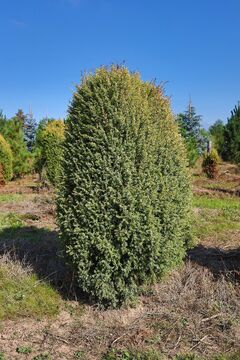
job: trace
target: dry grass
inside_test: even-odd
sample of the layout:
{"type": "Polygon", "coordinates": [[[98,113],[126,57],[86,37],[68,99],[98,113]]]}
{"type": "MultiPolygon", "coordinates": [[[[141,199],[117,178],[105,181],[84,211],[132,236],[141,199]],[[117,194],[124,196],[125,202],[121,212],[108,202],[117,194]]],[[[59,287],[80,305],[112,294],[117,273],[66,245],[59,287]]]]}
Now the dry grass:
{"type": "Polygon", "coordinates": [[[207,178],[202,172],[201,165],[201,159],[193,170],[193,190],[195,194],[200,195],[208,195],[214,198],[219,198],[231,196],[235,196],[240,197],[240,170],[238,166],[232,164],[222,163],[219,166],[219,174],[217,178],[212,180],[207,178]]]}
{"type": "Polygon", "coordinates": [[[74,302],[69,302],[54,322],[46,319],[39,321],[33,319],[13,321],[9,321],[2,324],[2,331],[4,335],[0,340],[0,349],[5,349],[5,353],[12,356],[17,346],[32,346],[34,353],[49,352],[54,359],[74,359],[74,354],[78,351],[82,351],[85,359],[99,359],[110,348],[124,349],[128,348],[142,350],[155,349],[171,359],[176,353],[193,352],[207,357],[221,352],[228,353],[234,350],[240,350],[240,333],[239,329],[240,315],[240,294],[239,287],[222,276],[216,279],[210,270],[188,261],[181,271],[175,271],[161,284],[145,289],[145,293],[140,297],[139,302],[133,309],[126,309],[102,311],[90,305],[86,305],[80,309],[78,304],[74,302]]]}
{"type": "MultiPolygon", "coordinates": [[[[194,178],[194,186],[196,194],[204,195],[195,210],[196,226],[201,232],[197,234],[199,243],[189,254],[183,267],[176,270],[162,282],[153,287],[146,287],[139,296],[138,302],[133,308],[103,311],[87,303],[80,297],[79,302],[68,299],[78,295],[71,285],[71,275],[66,270],[59,259],[59,252],[54,214],[54,207],[51,200],[52,194],[48,192],[39,193],[35,191],[36,184],[35,179],[28,178],[4,189],[4,195],[14,196],[14,188],[24,196],[16,202],[8,201],[0,203],[0,211],[6,215],[5,223],[0,234],[0,249],[2,253],[0,260],[0,266],[6,266],[12,277],[21,278],[36,273],[40,279],[50,281],[53,288],[57,288],[65,299],[61,306],[59,315],[53,320],[48,317],[40,319],[35,316],[2,321],[1,325],[0,348],[6,355],[7,359],[31,359],[39,353],[49,353],[53,359],[77,359],[76,354],[81,354],[83,360],[98,360],[110,349],[135,349],[142,352],[154,348],[168,358],[172,358],[178,353],[194,353],[210,359],[213,355],[240,351],[240,300],[239,277],[240,266],[239,249],[239,230],[232,230],[232,224],[239,222],[238,197],[216,190],[218,179],[209,183],[199,172],[194,178]],[[31,354],[16,354],[16,347],[31,347],[31,354]],[[15,213],[15,217],[9,217],[9,212],[15,213]],[[205,226],[199,227],[199,222],[205,226]]],[[[240,178],[235,167],[224,165],[221,172],[221,181],[227,189],[234,176],[234,184],[240,178]]]]}
{"type": "Polygon", "coordinates": [[[13,275],[19,278],[22,278],[32,273],[32,269],[29,263],[23,261],[21,262],[15,259],[15,261],[10,254],[6,252],[0,256],[0,267],[4,267],[5,268],[7,273],[12,277],[13,275]]]}

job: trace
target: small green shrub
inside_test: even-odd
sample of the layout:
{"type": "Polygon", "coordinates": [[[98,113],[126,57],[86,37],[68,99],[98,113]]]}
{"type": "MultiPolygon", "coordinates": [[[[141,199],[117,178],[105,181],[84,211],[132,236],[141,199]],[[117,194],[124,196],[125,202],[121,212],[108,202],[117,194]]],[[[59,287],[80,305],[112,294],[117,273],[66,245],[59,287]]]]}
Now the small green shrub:
{"type": "Polygon", "coordinates": [[[218,165],[220,161],[220,159],[216,150],[214,149],[212,149],[210,153],[208,153],[204,154],[202,165],[203,172],[207,175],[207,177],[212,179],[217,177],[218,171],[218,165]]]}
{"type": "Polygon", "coordinates": [[[205,360],[202,358],[200,359],[197,355],[193,354],[186,354],[182,355],[175,355],[177,356],[173,359],[176,360],[205,360]]]}
{"type": "Polygon", "coordinates": [[[10,146],[6,141],[0,133],[0,165],[2,174],[0,174],[3,179],[4,183],[12,179],[13,173],[12,160],[13,162],[12,156],[12,152],[10,146]]]}
{"type": "Polygon", "coordinates": [[[196,140],[194,138],[190,137],[187,141],[185,138],[185,145],[187,150],[189,165],[190,167],[194,167],[199,157],[199,153],[196,140]]]}
{"type": "Polygon", "coordinates": [[[159,353],[151,350],[149,351],[142,351],[142,352],[126,350],[125,351],[115,350],[110,350],[107,354],[103,356],[102,360],[162,360],[165,358],[159,353]]]}
{"type": "Polygon", "coordinates": [[[36,153],[35,168],[40,174],[43,179],[45,173],[47,178],[54,187],[58,183],[60,174],[60,163],[62,155],[62,145],[64,138],[64,122],[61,120],[50,120],[41,128],[37,134],[37,148],[36,153]]]}
{"type": "Polygon", "coordinates": [[[76,353],[75,351],[74,358],[74,359],[78,360],[82,360],[85,359],[85,355],[84,351],[77,351],[76,353]]]}
{"type": "Polygon", "coordinates": [[[48,354],[40,354],[36,356],[31,360],[51,360],[52,359],[50,355],[48,354]]]}
{"type": "Polygon", "coordinates": [[[22,354],[30,354],[32,352],[32,348],[30,347],[25,346],[21,346],[17,348],[16,351],[17,353],[22,354]]]}
{"type": "Polygon", "coordinates": [[[64,142],[63,170],[57,205],[58,222],[61,230],[62,245],[68,262],[73,266],[80,287],[93,299],[104,306],[117,307],[132,300],[139,290],[141,284],[154,282],[175,266],[180,264],[186,252],[189,226],[190,189],[185,148],[170,110],[169,101],[164,95],[161,88],[152,83],[144,83],[137,74],[129,73],[127,69],[119,66],[109,68],[100,68],[95,74],[85,77],[74,95],[66,124],[66,138],[64,142]]]}
{"type": "Polygon", "coordinates": [[[0,360],[6,360],[6,358],[3,352],[0,352],[0,360]]]}

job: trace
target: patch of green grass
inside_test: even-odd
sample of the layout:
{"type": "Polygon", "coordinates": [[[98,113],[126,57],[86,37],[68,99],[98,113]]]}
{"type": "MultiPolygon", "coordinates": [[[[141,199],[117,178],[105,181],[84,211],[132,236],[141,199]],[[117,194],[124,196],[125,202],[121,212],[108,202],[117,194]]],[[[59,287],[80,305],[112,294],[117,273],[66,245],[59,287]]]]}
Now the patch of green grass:
{"type": "Polygon", "coordinates": [[[197,238],[202,239],[211,235],[217,234],[220,240],[225,237],[227,233],[235,231],[240,231],[240,200],[236,198],[228,198],[220,199],[216,198],[200,197],[195,197],[193,201],[194,208],[198,208],[198,211],[195,216],[194,229],[195,234],[197,238]]]}
{"type": "Polygon", "coordinates": [[[184,355],[176,355],[176,356],[174,360],[204,360],[202,359],[201,359],[195,355],[193,354],[186,354],[184,355]]]}
{"type": "Polygon", "coordinates": [[[215,189],[218,190],[224,189],[225,190],[236,190],[238,188],[238,184],[235,183],[237,182],[231,181],[223,181],[219,182],[215,182],[211,183],[207,182],[208,183],[203,184],[203,188],[215,190],[215,189]]]}
{"type": "Polygon", "coordinates": [[[12,193],[14,194],[0,194],[0,203],[8,203],[22,201],[24,198],[24,194],[18,194],[12,193]]]}
{"type": "Polygon", "coordinates": [[[114,350],[110,350],[107,354],[103,356],[102,360],[163,360],[164,358],[159,352],[151,351],[146,351],[142,352],[134,351],[127,350],[121,351],[116,350],[112,349],[114,350]]]}
{"type": "Polygon", "coordinates": [[[26,214],[21,215],[21,219],[24,220],[31,220],[35,221],[39,220],[39,216],[38,216],[35,214],[30,213],[26,213],[26,214]]]}
{"type": "Polygon", "coordinates": [[[239,215],[235,215],[230,212],[224,212],[212,213],[212,211],[206,210],[202,210],[195,216],[194,230],[195,236],[202,239],[205,237],[215,234],[218,234],[219,239],[227,233],[235,231],[240,231],[240,226],[239,215]]]}
{"type": "Polygon", "coordinates": [[[18,265],[4,263],[0,265],[0,320],[10,318],[30,316],[39,317],[56,315],[58,313],[61,302],[60,295],[46,283],[39,281],[37,277],[33,274],[28,274],[21,269],[20,265],[18,265]]]}
{"type": "MultiPolygon", "coordinates": [[[[102,360],[166,360],[166,357],[162,355],[158,352],[153,351],[142,352],[125,350],[125,351],[116,350],[112,350],[102,357],[102,360]]],[[[238,353],[227,355],[216,355],[212,357],[208,358],[199,357],[198,355],[194,354],[181,354],[177,355],[172,359],[175,360],[229,360],[240,360],[240,354],[238,351],[238,353]]]]}
{"type": "Polygon", "coordinates": [[[0,360],[6,360],[5,356],[3,352],[0,352],[0,360]]]}
{"type": "Polygon", "coordinates": [[[7,228],[11,228],[15,229],[21,227],[23,224],[23,222],[20,216],[14,213],[8,213],[4,214],[0,214],[0,230],[3,229],[7,228]]]}
{"type": "Polygon", "coordinates": [[[10,230],[12,229],[13,230],[24,226],[25,224],[25,220],[33,220],[35,221],[39,219],[39,218],[37,215],[28,213],[21,215],[14,213],[0,213],[0,231],[7,228],[10,230]]]}
{"type": "MultiPolygon", "coordinates": [[[[240,352],[239,352],[232,354],[228,354],[216,355],[210,358],[212,360],[240,360],[240,352]]],[[[196,360],[194,359],[198,360],[208,360],[207,358],[203,358],[199,357],[201,358],[196,357],[196,358],[193,359],[196,360]]],[[[183,358],[183,360],[189,360],[184,358],[183,358]]]]}
{"type": "Polygon", "coordinates": [[[202,196],[198,196],[193,197],[193,207],[197,208],[208,209],[216,209],[221,210],[232,209],[239,210],[240,212],[240,199],[238,198],[233,197],[225,198],[213,198],[202,196]]]}
{"type": "Polygon", "coordinates": [[[212,359],[215,360],[240,360],[240,351],[238,352],[233,354],[227,355],[221,355],[217,356],[214,358],[212,359]]]}
{"type": "MultiPolygon", "coordinates": [[[[23,266],[17,262],[6,260],[8,262],[0,261],[0,319],[12,318],[24,316],[30,316],[40,318],[44,316],[52,316],[58,313],[60,305],[63,305],[60,295],[48,283],[39,280],[37,276],[25,270],[23,266]]],[[[34,261],[36,266],[36,256],[43,254],[37,265],[38,269],[43,269],[42,276],[49,278],[50,271],[54,271],[51,264],[48,272],[48,263],[54,261],[53,256],[57,256],[56,251],[57,234],[47,230],[26,226],[19,216],[15,214],[0,214],[0,248],[7,252],[16,253],[17,258],[21,259],[26,257],[29,262],[34,261]],[[45,253],[50,254],[45,256],[45,253]]]]}

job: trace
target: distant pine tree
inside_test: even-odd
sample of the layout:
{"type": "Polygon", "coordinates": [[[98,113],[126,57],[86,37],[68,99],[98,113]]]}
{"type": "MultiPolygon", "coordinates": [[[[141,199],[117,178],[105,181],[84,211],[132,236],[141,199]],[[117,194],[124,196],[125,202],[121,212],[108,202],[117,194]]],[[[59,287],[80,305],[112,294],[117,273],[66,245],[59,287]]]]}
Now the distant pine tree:
{"type": "Polygon", "coordinates": [[[24,124],[24,139],[26,143],[28,151],[32,152],[35,144],[36,135],[37,123],[33,116],[33,114],[31,110],[26,116],[24,124]]]}
{"type": "Polygon", "coordinates": [[[224,130],[224,145],[223,158],[228,161],[231,161],[235,163],[240,164],[240,104],[239,104],[232,110],[231,115],[231,117],[229,118],[224,130]]]}
{"type": "Polygon", "coordinates": [[[182,135],[186,138],[194,138],[197,142],[198,140],[200,135],[201,123],[202,118],[201,116],[196,114],[195,106],[194,108],[192,105],[190,101],[188,108],[184,113],[180,113],[178,116],[178,123],[179,123],[182,135]]]}
{"type": "Polygon", "coordinates": [[[22,124],[22,128],[24,128],[24,126],[26,119],[27,116],[25,115],[22,109],[18,109],[18,110],[15,116],[18,121],[22,124]]]}
{"type": "Polygon", "coordinates": [[[4,115],[2,110],[0,110],[0,133],[3,134],[4,132],[5,127],[7,122],[7,117],[4,115]]]}
{"type": "Polygon", "coordinates": [[[222,120],[217,120],[209,129],[210,134],[213,141],[214,146],[217,150],[221,156],[224,151],[224,134],[225,126],[222,120]]]}
{"type": "Polygon", "coordinates": [[[15,117],[7,121],[4,131],[4,136],[10,145],[13,155],[13,173],[14,177],[19,177],[27,173],[30,169],[29,156],[24,139],[23,124],[23,117],[19,117],[19,110],[15,117]]]}
{"type": "Polygon", "coordinates": [[[185,140],[187,149],[189,162],[190,166],[193,166],[196,161],[198,157],[202,152],[203,140],[201,130],[201,123],[202,117],[196,114],[195,106],[194,108],[190,100],[187,110],[183,113],[177,114],[177,121],[179,125],[181,135],[182,135],[185,140]]]}

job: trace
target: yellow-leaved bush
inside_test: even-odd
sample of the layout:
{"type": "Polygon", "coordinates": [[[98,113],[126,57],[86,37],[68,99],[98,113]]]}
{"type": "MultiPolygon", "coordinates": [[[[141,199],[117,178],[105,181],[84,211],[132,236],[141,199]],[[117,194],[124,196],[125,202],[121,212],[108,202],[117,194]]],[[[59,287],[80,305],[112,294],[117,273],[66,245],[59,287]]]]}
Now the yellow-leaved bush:
{"type": "Polygon", "coordinates": [[[11,179],[13,175],[13,167],[12,162],[13,164],[13,159],[12,152],[10,146],[1,134],[0,135],[0,164],[1,174],[1,178],[4,183],[10,180],[12,180],[11,179]]]}
{"type": "Polygon", "coordinates": [[[217,177],[218,173],[218,165],[220,161],[220,158],[218,154],[216,149],[213,148],[209,153],[205,153],[203,157],[202,167],[203,171],[207,176],[208,178],[212,179],[217,177]]]}
{"type": "Polygon", "coordinates": [[[42,126],[40,128],[37,134],[37,146],[36,157],[35,168],[40,174],[42,178],[44,173],[47,179],[52,185],[57,186],[60,176],[60,165],[63,152],[62,146],[64,138],[64,120],[49,120],[42,126]]]}

